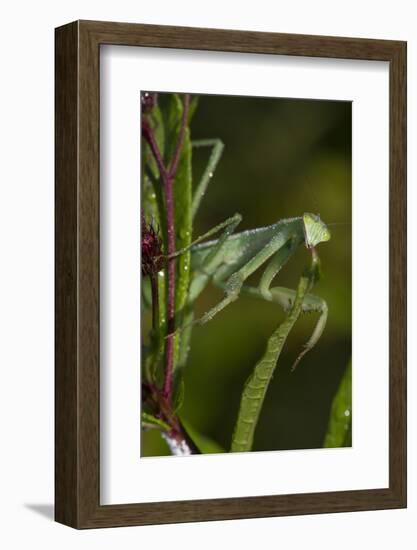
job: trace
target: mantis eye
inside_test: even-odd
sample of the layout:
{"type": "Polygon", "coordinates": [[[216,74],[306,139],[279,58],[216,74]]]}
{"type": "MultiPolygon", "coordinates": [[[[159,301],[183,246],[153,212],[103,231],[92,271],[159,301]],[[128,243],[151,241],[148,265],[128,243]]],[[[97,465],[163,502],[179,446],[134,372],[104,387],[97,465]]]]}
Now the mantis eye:
{"type": "Polygon", "coordinates": [[[321,220],[319,216],[309,213],[305,213],[303,216],[305,243],[307,248],[313,248],[318,244],[330,240],[331,236],[330,232],[328,228],[325,223],[321,220]]]}

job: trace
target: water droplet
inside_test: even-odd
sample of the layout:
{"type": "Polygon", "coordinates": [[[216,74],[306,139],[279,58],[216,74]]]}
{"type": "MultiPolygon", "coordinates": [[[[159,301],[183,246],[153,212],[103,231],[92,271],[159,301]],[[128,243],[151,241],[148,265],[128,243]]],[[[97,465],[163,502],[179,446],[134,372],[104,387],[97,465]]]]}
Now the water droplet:
{"type": "Polygon", "coordinates": [[[209,175],[210,178],[214,177],[213,176],[213,172],[210,172],[209,175]]]}
{"type": "Polygon", "coordinates": [[[350,416],[350,412],[347,408],[347,410],[345,410],[344,414],[346,417],[350,416]]]}
{"type": "Polygon", "coordinates": [[[161,277],[165,276],[164,275],[164,273],[165,272],[162,271],[158,272],[158,275],[161,277]]]}

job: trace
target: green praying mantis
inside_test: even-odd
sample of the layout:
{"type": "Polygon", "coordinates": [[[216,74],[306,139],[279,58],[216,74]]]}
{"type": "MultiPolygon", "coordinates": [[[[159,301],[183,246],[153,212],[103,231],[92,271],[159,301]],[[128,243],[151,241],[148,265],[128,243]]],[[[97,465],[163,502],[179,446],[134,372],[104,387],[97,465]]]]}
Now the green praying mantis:
{"type": "MultiPolygon", "coordinates": [[[[266,392],[279,357],[289,333],[302,312],[316,312],[320,316],[308,341],[294,363],[293,369],[305,354],[317,344],[325,328],[328,312],[327,304],[323,299],[310,293],[312,287],[319,277],[320,264],[316,248],[319,244],[330,240],[330,230],[317,214],[305,213],[301,216],[280,220],[269,226],[234,233],[243,217],[237,213],[165,259],[172,260],[185,254],[191,254],[191,272],[186,301],[177,319],[175,332],[169,335],[181,338],[181,349],[175,369],[181,370],[186,364],[193,325],[204,325],[237,299],[241,293],[276,304],[286,312],[285,320],[277,326],[267,343],[265,352],[256,365],[243,390],[239,412],[232,440],[231,452],[241,452],[251,450],[255,430],[266,392]],[[272,285],[274,280],[299,247],[304,245],[311,254],[311,264],[303,273],[295,290],[272,285]],[[210,283],[222,289],[225,296],[199,319],[194,319],[194,305],[201,294],[210,283]],[[262,269],[264,269],[257,287],[248,285],[247,280],[254,272],[262,269]],[[217,234],[221,235],[217,239],[206,241],[217,234]]],[[[192,199],[192,218],[196,215],[223,151],[223,144],[219,139],[194,141],[192,147],[211,147],[211,153],[207,166],[199,183],[196,187],[192,199]]],[[[143,292],[149,304],[149,286],[142,284],[143,292]]]]}

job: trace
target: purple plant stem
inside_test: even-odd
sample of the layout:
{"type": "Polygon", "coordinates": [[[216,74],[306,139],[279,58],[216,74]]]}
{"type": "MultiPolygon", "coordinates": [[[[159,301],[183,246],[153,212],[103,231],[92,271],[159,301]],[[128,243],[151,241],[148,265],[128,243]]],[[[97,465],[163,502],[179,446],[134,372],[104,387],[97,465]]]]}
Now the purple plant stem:
{"type": "MultiPolygon", "coordinates": [[[[188,116],[189,104],[189,95],[185,95],[180,129],[174,154],[169,172],[165,191],[167,218],[167,251],[169,257],[176,252],[175,240],[175,232],[174,189],[174,182],[183,145],[188,116]]],[[[168,336],[166,346],[166,366],[163,392],[168,403],[171,405],[173,389],[174,347],[174,337],[172,333],[175,331],[175,259],[171,257],[168,261],[168,307],[167,315],[168,319],[167,324],[168,336]]]]}
{"type": "MultiPolygon", "coordinates": [[[[170,256],[175,253],[175,226],[174,195],[174,182],[182,150],[188,117],[189,107],[189,94],[184,95],[184,101],[182,117],[180,129],[171,165],[169,171],[165,166],[161,153],[155,139],[152,129],[146,119],[142,121],[142,134],[147,141],[158,166],[159,172],[164,185],[167,221],[167,255],[170,256]]],[[[163,391],[164,396],[168,404],[171,405],[173,389],[174,347],[174,335],[172,334],[175,330],[175,258],[168,258],[168,293],[167,316],[167,336],[165,360],[166,364],[163,391]]]]}
{"type": "Polygon", "coordinates": [[[166,186],[169,175],[164,163],[163,159],[155,138],[153,131],[151,127],[145,118],[142,122],[142,134],[148,143],[151,149],[153,155],[157,163],[158,169],[160,173],[163,182],[165,188],[166,186]]]}

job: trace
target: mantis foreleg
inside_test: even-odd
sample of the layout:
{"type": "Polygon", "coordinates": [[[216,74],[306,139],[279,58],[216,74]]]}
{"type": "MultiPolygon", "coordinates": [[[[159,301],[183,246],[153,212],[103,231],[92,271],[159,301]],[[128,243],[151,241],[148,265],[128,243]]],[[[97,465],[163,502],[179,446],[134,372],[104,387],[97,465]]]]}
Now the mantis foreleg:
{"type": "MultiPolygon", "coordinates": [[[[282,247],[271,259],[264,271],[258,287],[243,285],[240,292],[265,300],[279,304],[286,313],[292,308],[296,297],[296,290],[280,287],[269,287],[272,281],[291,256],[296,245],[293,241],[289,241],[286,246],[282,247]]],[[[314,347],[320,338],[326,325],[328,313],[328,308],[324,299],[314,295],[306,294],[303,299],[301,307],[301,312],[316,312],[321,313],[311,336],[292,366],[293,371],[304,355],[314,347]]],[[[217,281],[214,276],[214,283],[221,288],[225,290],[225,285],[217,281]]]]}
{"type": "Polygon", "coordinates": [[[270,300],[271,298],[270,286],[273,280],[292,255],[297,247],[297,243],[294,239],[290,239],[283,247],[276,252],[267,265],[262,275],[259,285],[259,291],[262,297],[266,300],[270,300]]]}
{"type": "MultiPolygon", "coordinates": [[[[319,340],[323,332],[326,325],[328,314],[328,307],[325,300],[317,296],[310,294],[306,294],[303,299],[301,312],[314,312],[321,313],[312,334],[302,351],[296,359],[292,367],[293,371],[305,354],[313,348],[319,340]]],[[[274,287],[269,289],[270,295],[267,299],[261,292],[259,288],[243,285],[242,292],[261,299],[266,299],[271,302],[279,304],[287,313],[290,310],[294,303],[296,292],[295,290],[282,287],[274,287]]]]}

